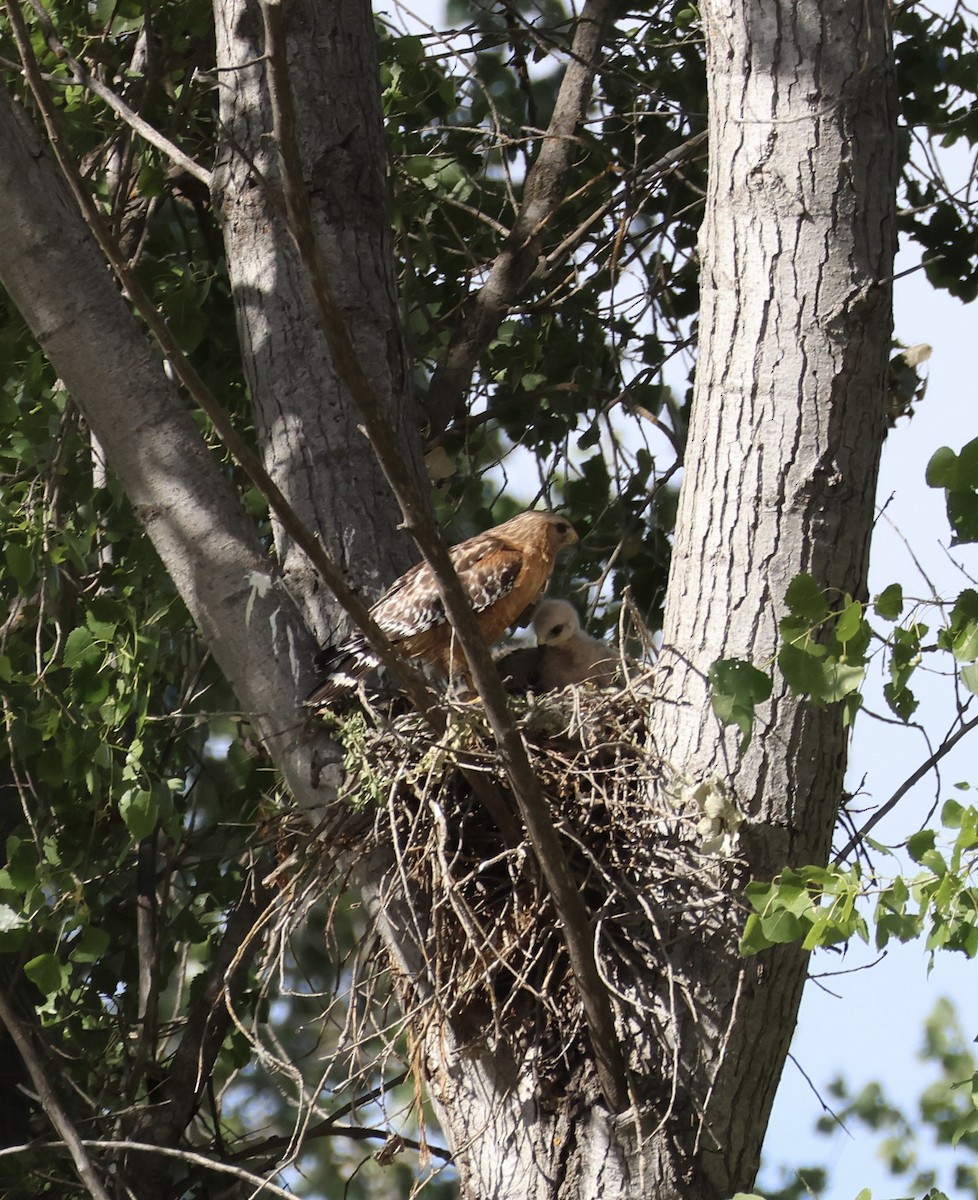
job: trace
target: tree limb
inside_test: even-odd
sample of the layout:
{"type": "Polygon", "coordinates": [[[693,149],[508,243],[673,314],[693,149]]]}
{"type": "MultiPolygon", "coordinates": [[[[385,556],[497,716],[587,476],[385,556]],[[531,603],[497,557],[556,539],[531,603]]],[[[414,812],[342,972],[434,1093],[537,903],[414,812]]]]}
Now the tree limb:
{"type": "Polygon", "coordinates": [[[0,1017],[26,1066],[45,1112],[52,1124],[63,1140],[72,1158],[78,1176],[94,1200],[111,1200],[97,1174],[83,1143],[64,1109],[26,1030],[15,1014],[6,994],[0,991],[0,1017]]]}
{"type": "Polygon", "coordinates": [[[402,510],[404,522],[433,571],[445,609],[461,645],[495,737],[500,757],[560,918],[571,964],[581,996],[601,1086],[611,1110],[619,1113],[629,1106],[626,1077],[608,994],[597,969],[589,918],[521,737],[514,727],[496,667],[451,563],[441,535],[421,497],[389,425],[361,367],[330,285],[327,268],[316,237],[297,144],[285,47],[285,33],[280,0],[263,0],[269,89],[290,229],[310,281],[314,301],[336,365],[363,417],[365,429],[402,510]]]}
{"type": "Polygon", "coordinates": [[[836,864],[841,864],[873,827],[895,807],[904,796],[940,762],[961,739],[978,726],[978,715],[963,724],[954,734],[946,739],[896,790],[891,796],[861,827],[850,839],[835,859],[836,864]]]}
{"type": "MultiPolygon", "coordinates": [[[[175,1159],[200,1167],[211,1172],[233,1176],[254,1186],[256,1190],[252,1194],[256,1196],[272,1195],[287,1200],[295,1200],[295,1192],[286,1190],[241,1167],[217,1161],[199,1153],[183,1149],[167,1147],[127,1139],[113,1140],[85,1139],[79,1143],[82,1147],[120,1151],[124,1151],[175,1159]]],[[[61,1143],[44,1143],[0,1149],[0,1158],[28,1150],[45,1149],[61,1149],[61,1143]]],[[[110,1199],[102,1193],[106,1200],[110,1199]]]]}
{"type": "Polygon", "coordinates": [[[426,401],[431,434],[436,437],[453,418],[480,356],[537,268],[543,237],[560,203],[577,144],[577,129],[584,118],[607,27],[614,19],[619,0],[586,0],[578,21],[551,121],[544,135],[539,153],[526,176],[521,207],[512,229],[491,268],[487,280],[469,304],[432,379],[426,401]]]}
{"type": "Polygon", "coordinates": [[[146,121],[109,88],[98,79],[78,60],[69,53],[61,40],[48,12],[39,0],[29,0],[50,48],[68,67],[75,81],[86,88],[101,99],[121,117],[123,121],[146,141],[158,149],[184,170],[210,189],[213,174],[186,154],[174,143],[146,121]]]}

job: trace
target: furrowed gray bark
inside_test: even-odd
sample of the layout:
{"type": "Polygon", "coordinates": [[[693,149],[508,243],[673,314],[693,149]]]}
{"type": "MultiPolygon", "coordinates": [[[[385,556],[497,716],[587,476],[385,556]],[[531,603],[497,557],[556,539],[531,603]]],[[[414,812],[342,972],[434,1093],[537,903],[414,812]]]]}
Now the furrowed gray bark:
{"type": "MultiPolygon", "coordinates": [[[[266,81],[261,11],[251,0],[219,1],[214,5],[224,148],[215,172],[215,206],[221,218],[245,364],[267,468],[303,521],[312,528],[355,586],[373,598],[416,559],[409,538],[394,535],[401,514],[366,437],[358,429],[360,418],[334,365],[315,312],[308,281],[286,227],[266,81]]],[[[287,56],[296,96],[297,134],[317,229],[335,293],[363,367],[419,479],[423,477],[421,451],[401,340],[393,274],[385,150],[380,109],[379,78],[371,8],[358,0],[323,5],[301,0],[288,5],[287,56]]],[[[321,642],[330,642],[344,620],[329,597],[320,591],[304,556],[277,530],[275,542],[287,576],[321,642]]]]}
{"type": "MultiPolygon", "coordinates": [[[[749,819],[743,837],[751,874],[768,879],[784,864],[825,863],[841,799],[848,738],[838,706],[819,710],[789,694],[779,675],[743,758],[737,752],[739,732],[723,731],[711,711],[706,677],[714,660],[736,656],[766,669],[776,653],[787,585],[798,572],[809,571],[821,587],[864,595],[879,454],[885,428],[883,383],[891,328],[891,280],[895,238],[896,125],[890,34],[885,5],[846,0],[815,6],[713,0],[703,7],[708,53],[711,163],[705,222],[700,236],[703,264],[699,363],[669,591],[654,729],[680,782],[719,780],[749,819]]],[[[662,1195],[720,1196],[750,1186],[804,981],[808,957],[793,950],[738,963],[734,927],[682,969],[699,1018],[684,1050],[693,1099],[702,1109],[699,1156],[681,1142],[662,1195]],[[684,1159],[699,1181],[690,1190],[679,1171],[684,1159]]]]}

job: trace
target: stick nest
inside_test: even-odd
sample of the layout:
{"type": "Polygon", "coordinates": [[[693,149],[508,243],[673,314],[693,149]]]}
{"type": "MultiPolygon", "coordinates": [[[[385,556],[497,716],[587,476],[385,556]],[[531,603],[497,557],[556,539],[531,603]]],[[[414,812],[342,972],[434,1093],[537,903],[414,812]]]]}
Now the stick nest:
{"type": "MultiPolygon", "coordinates": [[[[426,1005],[434,1004],[462,1043],[492,1048],[500,1039],[535,1050],[540,1077],[560,1085],[587,1060],[587,1042],[583,1014],[553,902],[529,844],[480,705],[446,702],[447,728],[438,739],[416,714],[383,715],[369,708],[335,719],[333,732],[347,754],[342,821],[330,834],[330,846],[381,854],[388,863],[385,891],[410,918],[404,923],[424,964],[428,995],[402,980],[415,1028],[424,1027],[426,1005]]],[[[673,988],[663,973],[679,939],[708,922],[719,898],[729,893],[730,859],[718,851],[715,795],[712,817],[693,791],[667,782],[649,731],[650,693],[634,684],[619,693],[578,687],[513,702],[514,711],[574,876],[592,920],[598,966],[613,998],[623,1044],[640,1031],[670,1023],[673,988]]]]}

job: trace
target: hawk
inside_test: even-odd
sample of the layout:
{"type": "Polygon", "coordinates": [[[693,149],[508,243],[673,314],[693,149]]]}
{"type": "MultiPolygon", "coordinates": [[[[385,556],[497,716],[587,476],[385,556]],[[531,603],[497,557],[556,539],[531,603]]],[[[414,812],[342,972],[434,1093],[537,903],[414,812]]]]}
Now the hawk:
{"type": "Polygon", "coordinates": [[[508,690],[516,692],[531,690],[539,692],[558,690],[571,685],[591,683],[599,687],[608,687],[613,683],[617,667],[617,659],[607,644],[584,633],[576,609],[567,601],[555,598],[542,601],[533,616],[533,626],[537,639],[537,647],[516,650],[504,656],[498,663],[500,674],[508,690]]]}
{"type": "MultiPolygon", "coordinates": [[[[487,644],[495,643],[535,600],[549,581],[560,549],[577,541],[577,535],[567,519],[549,512],[527,511],[487,531],[452,547],[448,553],[487,644]]],[[[448,621],[431,567],[424,561],[409,570],[371,607],[371,615],[401,655],[421,661],[443,676],[466,670],[465,659],[448,621]]],[[[311,691],[305,703],[322,708],[349,691],[380,662],[362,634],[356,633],[335,649],[326,664],[327,676],[311,691]]]]}

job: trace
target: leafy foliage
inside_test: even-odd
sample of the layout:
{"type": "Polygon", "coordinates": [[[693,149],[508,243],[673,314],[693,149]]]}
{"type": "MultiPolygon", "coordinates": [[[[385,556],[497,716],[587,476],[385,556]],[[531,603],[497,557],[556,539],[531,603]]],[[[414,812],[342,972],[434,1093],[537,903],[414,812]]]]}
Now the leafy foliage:
{"type": "MultiPolygon", "coordinates": [[[[58,1046],[70,1117],[83,1126],[155,1102],[213,979],[236,914],[274,866],[263,801],[277,783],[82,418],[9,304],[0,325],[0,516],[4,532],[0,579],[0,679],[6,736],[0,755],[0,958],[23,1020],[58,1046]]],[[[634,11],[610,39],[564,201],[552,218],[538,271],[481,360],[468,404],[430,436],[457,467],[438,499],[447,527],[464,537],[537,494],[563,505],[585,533],[575,584],[589,591],[610,626],[626,587],[653,629],[662,605],[685,434],[698,290],[696,243],[705,180],[702,34],[695,5],[634,11]]],[[[424,394],[456,320],[505,243],[563,76],[574,19],[558,0],[493,8],[456,1],[448,13],[455,40],[380,25],[381,83],[389,144],[399,285],[415,386],[424,394]]],[[[247,436],[253,436],[223,250],[208,191],[135,133],[81,81],[65,50],[165,136],[209,167],[218,141],[211,7],[202,0],[56,2],[48,30],[34,17],[32,45],[59,109],[65,135],[125,252],[192,361],[247,436]]],[[[339,903],[332,912],[338,952],[328,959],[312,932],[285,964],[274,1004],[264,992],[250,942],[240,941],[244,970],[232,1000],[237,1016],[263,1026],[298,1068],[286,1085],[227,1018],[213,1065],[213,1097],[193,1120],[188,1140],[219,1158],[247,1143],[261,1166],[283,1150],[253,1141],[259,1121],[284,1143],[302,1103],[342,1109],[317,1078],[319,1038],[317,1007],[363,929],[339,903]]],[[[859,600],[825,596],[804,576],[791,585],[779,670],[817,704],[842,703],[854,714],[871,646],[889,654],[891,708],[905,721],[916,704],[907,684],[926,651],[951,652],[972,691],[978,651],[978,598],[963,592],[934,643],[895,584],[876,597],[875,616],[893,627],[876,634],[859,600]]],[[[946,22],[905,5],[897,12],[906,137],[903,228],[927,250],[931,281],[967,298],[976,294],[975,235],[959,198],[908,156],[912,136],[974,141],[974,35],[959,15],[946,22]]],[[[878,894],[877,938],[918,932],[970,954],[972,809],[944,810],[954,844],[915,842],[921,873],[902,899],[895,881],[878,894]]],[[[799,938],[814,946],[869,931],[857,905],[865,884],[854,870],[786,872],[776,884],[754,886],[745,950],[799,938]]],[[[322,1194],[378,1195],[390,1177],[327,1128],[308,1172],[322,1194]]],[[[772,682],[758,667],[729,660],[714,667],[714,709],[748,738],[772,682]]],[[[945,488],[957,537],[973,536],[974,447],[936,457],[930,482],[945,488]]],[[[12,1184],[61,1198],[79,1193],[67,1164],[45,1153],[0,1161],[12,1184]]],[[[259,532],[269,535],[263,498],[244,493],[259,532]]],[[[7,68],[6,85],[32,111],[20,71],[7,68]]],[[[405,1195],[415,1172],[402,1162],[388,1169],[405,1195]]],[[[4,63],[17,60],[7,25],[0,25],[4,63]]],[[[187,1195],[206,1195],[206,1183],[191,1176],[187,1195]]]]}
{"type": "Polygon", "coordinates": [[[750,955],[776,944],[800,941],[805,950],[844,942],[855,936],[870,942],[871,928],[876,949],[884,949],[891,939],[904,943],[925,936],[926,950],[956,950],[973,959],[978,953],[978,810],[949,799],[942,808],[942,830],[922,829],[910,837],[906,844],[908,855],[922,870],[911,876],[896,875],[886,880],[877,872],[868,875],[859,864],[783,871],[772,883],[751,882],[745,891],[754,911],[746,920],[741,951],[750,955]],[[871,925],[864,912],[866,900],[873,901],[871,925]]]}

